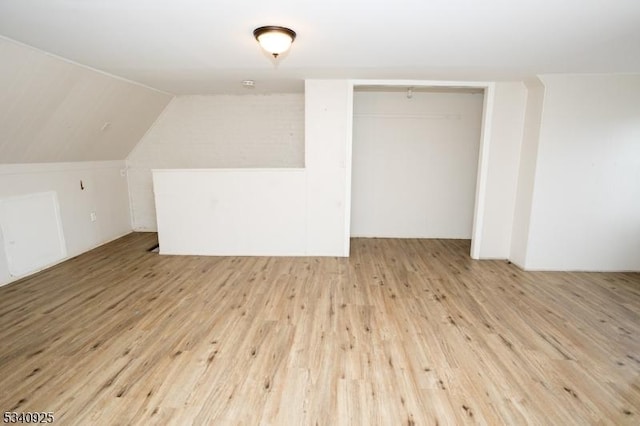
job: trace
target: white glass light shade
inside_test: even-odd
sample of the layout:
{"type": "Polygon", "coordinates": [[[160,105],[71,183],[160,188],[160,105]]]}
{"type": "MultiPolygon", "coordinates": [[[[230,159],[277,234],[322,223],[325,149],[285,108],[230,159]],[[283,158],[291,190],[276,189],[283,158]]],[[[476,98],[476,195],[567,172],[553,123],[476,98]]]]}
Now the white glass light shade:
{"type": "Polygon", "coordinates": [[[296,33],[288,28],[273,26],[264,26],[266,27],[261,27],[254,30],[254,36],[263,49],[264,49],[275,57],[288,50],[295,39],[296,33]]]}

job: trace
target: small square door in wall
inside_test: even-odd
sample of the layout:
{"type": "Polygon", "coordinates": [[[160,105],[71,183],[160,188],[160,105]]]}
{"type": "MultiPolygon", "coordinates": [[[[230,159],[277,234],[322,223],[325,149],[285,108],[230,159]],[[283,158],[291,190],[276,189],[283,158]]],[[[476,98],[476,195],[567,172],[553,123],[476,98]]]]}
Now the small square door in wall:
{"type": "Polygon", "coordinates": [[[61,221],[58,201],[56,192],[50,191],[0,199],[0,230],[9,272],[13,276],[21,276],[52,264],[66,257],[66,248],[61,221]]]}

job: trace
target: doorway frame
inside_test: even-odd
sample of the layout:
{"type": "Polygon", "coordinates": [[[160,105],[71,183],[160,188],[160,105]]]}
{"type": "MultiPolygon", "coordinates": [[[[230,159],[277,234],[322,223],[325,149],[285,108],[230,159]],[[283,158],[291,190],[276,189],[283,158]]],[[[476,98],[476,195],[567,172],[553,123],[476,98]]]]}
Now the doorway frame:
{"type": "Polygon", "coordinates": [[[361,86],[400,87],[414,87],[427,88],[431,87],[446,88],[468,88],[483,89],[484,93],[478,162],[470,254],[471,259],[480,259],[481,248],[484,225],[484,213],[487,188],[489,153],[491,138],[491,128],[494,104],[495,82],[473,81],[418,80],[381,80],[355,79],[349,81],[347,134],[346,171],[345,206],[346,210],[345,219],[345,254],[350,252],[351,225],[352,160],[353,132],[353,94],[356,87],[361,86]]]}

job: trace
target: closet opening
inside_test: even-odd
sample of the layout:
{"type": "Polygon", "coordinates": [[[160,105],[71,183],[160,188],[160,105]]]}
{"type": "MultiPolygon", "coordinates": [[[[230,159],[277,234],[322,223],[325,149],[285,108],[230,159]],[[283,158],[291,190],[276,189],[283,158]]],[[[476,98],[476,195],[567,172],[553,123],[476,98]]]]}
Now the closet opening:
{"type": "Polygon", "coordinates": [[[350,237],[471,239],[471,258],[478,258],[482,224],[482,211],[489,128],[488,123],[493,85],[480,83],[459,85],[410,82],[354,83],[351,152],[350,237]]]}

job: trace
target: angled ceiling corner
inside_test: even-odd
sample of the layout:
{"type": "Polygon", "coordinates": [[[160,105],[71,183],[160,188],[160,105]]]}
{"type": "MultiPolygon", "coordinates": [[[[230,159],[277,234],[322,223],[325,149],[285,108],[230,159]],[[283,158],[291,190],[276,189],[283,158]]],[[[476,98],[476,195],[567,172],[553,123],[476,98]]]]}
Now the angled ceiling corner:
{"type": "Polygon", "coordinates": [[[5,38],[0,38],[0,160],[1,164],[124,160],[172,99],[173,95],[65,60],[5,38]]]}

